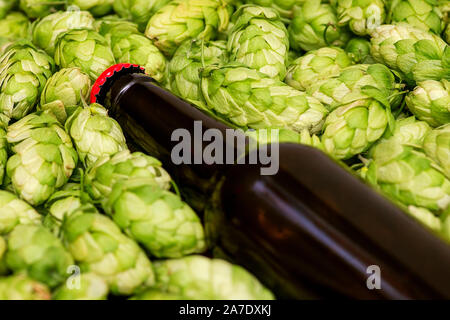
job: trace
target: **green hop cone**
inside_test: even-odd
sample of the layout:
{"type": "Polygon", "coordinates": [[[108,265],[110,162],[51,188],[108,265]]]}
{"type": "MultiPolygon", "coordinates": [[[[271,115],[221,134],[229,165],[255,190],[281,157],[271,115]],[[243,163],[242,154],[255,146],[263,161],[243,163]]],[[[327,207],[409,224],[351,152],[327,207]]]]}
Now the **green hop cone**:
{"type": "Polygon", "coordinates": [[[425,138],[430,131],[429,127],[425,122],[417,121],[413,118],[396,120],[395,129],[392,134],[388,135],[373,147],[368,154],[371,159],[368,169],[367,178],[369,182],[378,187],[388,196],[406,206],[413,206],[426,209],[436,214],[444,212],[450,206],[450,182],[436,163],[426,156],[421,147],[425,138]]]}
{"type": "Polygon", "coordinates": [[[32,34],[33,42],[38,46],[46,51],[49,55],[54,56],[56,41],[59,35],[70,30],[79,29],[94,29],[94,19],[90,13],[86,11],[58,11],[39,20],[33,25],[32,34]]]}
{"type": "Polygon", "coordinates": [[[57,9],[61,9],[64,8],[65,2],[64,0],[20,0],[19,6],[22,11],[31,19],[39,18],[44,17],[48,15],[53,11],[57,9]]]}
{"type": "Polygon", "coordinates": [[[237,126],[244,128],[262,129],[271,127],[282,128],[288,128],[299,132],[304,129],[308,129],[312,134],[320,131],[328,111],[318,100],[297,90],[278,80],[269,78],[258,71],[237,65],[229,65],[221,68],[212,66],[203,70],[201,83],[203,95],[207,103],[208,108],[216,114],[237,126]]]}
{"type": "Polygon", "coordinates": [[[383,25],[377,28],[371,35],[371,50],[373,58],[377,61],[384,64],[390,68],[401,73],[407,82],[412,85],[417,82],[428,80],[433,80],[450,79],[450,69],[448,65],[450,62],[445,60],[450,58],[450,49],[446,43],[438,36],[405,24],[397,25],[383,25]]]}
{"type": "Polygon", "coordinates": [[[134,22],[138,24],[140,32],[144,32],[148,22],[153,15],[161,8],[170,2],[172,0],[114,0],[113,8],[116,13],[121,17],[129,20],[134,22]]]}
{"type": "Polygon", "coordinates": [[[337,108],[330,113],[325,122],[324,127],[324,132],[321,139],[325,151],[338,159],[348,159],[365,151],[382,136],[388,127],[389,121],[392,116],[389,110],[379,102],[373,99],[361,99],[337,108]]]}
{"type": "Polygon", "coordinates": [[[156,283],[155,287],[163,291],[190,299],[209,300],[270,300],[274,299],[273,294],[267,289],[252,275],[240,266],[233,265],[223,260],[215,259],[211,259],[201,256],[188,256],[188,257],[155,262],[154,267],[156,278],[156,283]]]}
{"type": "Polygon", "coordinates": [[[8,158],[7,142],[6,137],[6,132],[5,130],[0,128],[0,186],[3,184],[5,172],[6,165],[8,158]]]}
{"type": "Polygon", "coordinates": [[[302,49],[306,51],[314,50],[328,46],[336,46],[340,47],[344,46],[350,37],[347,31],[337,25],[337,15],[335,9],[329,4],[325,3],[321,3],[321,0],[309,0],[304,2],[302,6],[296,9],[294,13],[294,17],[288,29],[291,47],[296,50],[302,49]]]}
{"type": "Polygon", "coordinates": [[[201,93],[200,80],[200,73],[201,69],[214,64],[221,65],[228,62],[228,55],[226,49],[226,42],[221,40],[217,41],[187,40],[177,49],[173,57],[169,63],[169,79],[171,92],[183,99],[201,108],[205,109],[205,102],[201,93]]]}
{"type": "Polygon", "coordinates": [[[98,17],[106,15],[112,12],[114,0],[68,0],[67,3],[69,5],[73,5],[74,7],[78,7],[79,9],[91,12],[94,16],[98,17]]]}
{"type": "Polygon", "coordinates": [[[292,62],[287,71],[285,82],[296,89],[303,91],[305,91],[320,80],[325,80],[339,75],[342,69],[351,65],[352,61],[344,50],[336,47],[325,47],[309,52],[292,62]]]}
{"type": "Polygon", "coordinates": [[[370,41],[364,38],[353,38],[348,42],[346,47],[345,50],[355,63],[371,63],[373,59],[370,55],[371,46],[370,41]]]}
{"type": "Polygon", "coordinates": [[[432,126],[436,127],[450,122],[450,82],[444,79],[440,81],[428,80],[418,83],[415,89],[406,96],[406,103],[410,111],[419,119],[425,121],[432,126]]]}
{"type": "Polygon", "coordinates": [[[433,130],[425,137],[423,145],[426,154],[438,164],[442,168],[448,179],[450,179],[450,123],[447,124],[433,130]]]}
{"type": "Polygon", "coordinates": [[[286,65],[288,61],[289,43],[289,38],[287,30],[274,9],[252,5],[243,6],[232,15],[232,26],[228,40],[228,50],[230,54],[230,61],[241,63],[253,69],[256,69],[272,78],[284,79],[286,72],[286,65]]]}
{"type": "Polygon", "coordinates": [[[63,224],[62,233],[65,245],[74,258],[76,262],[80,267],[82,272],[94,273],[103,278],[109,286],[112,294],[129,295],[134,293],[142,287],[153,285],[154,281],[154,276],[151,263],[143,251],[134,241],[122,234],[116,224],[107,217],[97,213],[83,213],[83,210],[72,214],[63,224]]]}
{"type": "Polygon", "coordinates": [[[76,30],[71,30],[60,35],[57,41],[55,52],[55,61],[58,66],[62,68],[75,67],[79,67],[82,71],[90,76],[94,82],[106,69],[115,64],[115,61],[113,53],[106,39],[98,33],[92,30],[84,29],[78,29],[76,30]]]}
{"type": "Polygon", "coordinates": [[[19,12],[11,12],[5,17],[0,20],[0,36],[11,40],[22,39],[20,38],[28,39],[29,37],[28,35],[30,27],[30,22],[26,16],[19,12]]]}
{"type": "Polygon", "coordinates": [[[296,6],[299,6],[308,0],[247,0],[244,2],[258,5],[264,7],[269,7],[276,10],[280,16],[283,22],[289,24],[294,15],[294,10],[296,6]]]}
{"type": "Polygon", "coordinates": [[[173,0],[156,12],[150,19],[146,28],[145,35],[152,40],[157,47],[167,56],[172,56],[179,45],[185,40],[196,38],[206,40],[212,39],[216,33],[226,31],[229,21],[230,10],[231,8],[228,4],[229,0],[173,0]]]}
{"type": "Polygon", "coordinates": [[[18,225],[10,234],[8,238],[8,251],[6,255],[6,261],[9,268],[15,272],[26,272],[30,277],[51,287],[55,287],[62,283],[68,276],[68,267],[74,264],[71,256],[65,249],[60,240],[56,237],[48,230],[42,226],[30,225],[18,225]]]}
{"type": "Polygon", "coordinates": [[[442,32],[444,26],[443,21],[443,15],[437,4],[438,0],[392,0],[390,7],[391,23],[405,22],[412,26],[425,31],[430,31],[438,35],[442,32]]]}
{"type": "Polygon", "coordinates": [[[348,25],[352,32],[359,36],[363,36],[371,33],[376,28],[385,22],[386,14],[385,6],[383,0],[337,0],[338,25],[343,26],[348,25]]]}
{"type": "Polygon", "coordinates": [[[78,210],[82,209],[86,212],[91,212],[96,213],[98,212],[94,205],[86,202],[90,200],[86,198],[82,192],[80,184],[74,183],[68,183],[60,190],[54,193],[45,203],[46,215],[43,222],[46,227],[56,235],[60,235],[61,227],[65,220],[78,210]]]}
{"type": "Polygon", "coordinates": [[[175,258],[190,254],[204,252],[206,248],[203,226],[195,212],[176,195],[159,187],[153,178],[139,178],[119,181],[115,184],[109,197],[103,201],[103,207],[106,213],[111,215],[116,224],[128,235],[144,246],[153,256],[160,258],[175,258]]]}
{"type": "Polygon", "coordinates": [[[152,157],[139,152],[132,153],[128,150],[124,150],[112,156],[107,156],[99,159],[88,171],[85,176],[84,182],[86,190],[94,200],[98,200],[109,197],[115,184],[120,181],[135,178],[146,178],[153,179],[160,188],[166,190],[170,189],[171,176],[164,170],[160,161],[152,157]]]}
{"type": "Polygon", "coordinates": [[[106,300],[108,293],[108,286],[103,278],[93,273],[82,273],[82,274],[74,276],[70,279],[70,283],[64,284],[59,287],[52,295],[52,300],[106,300]]]}
{"type": "Polygon", "coordinates": [[[30,205],[25,202],[21,200],[14,194],[4,190],[0,190],[0,235],[6,235],[10,233],[16,226],[21,225],[33,224],[34,225],[41,225],[41,217],[30,205]]]}
{"type": "Polygon", "coordinates": [[[274,129],[278,131],[271,131],[271,129],[261,129],[257,130],[246,131],[246,135],[253,139],[258,145],[274,143],[291,143],[308,145],[319,149],[323,149],[320,139],[317,135],[311,135],[307,129],[303,130],[299,133],[289,129],[274,129]]]}
{"type": "Polygon", "coordinates": [[[397,107],[402,98],[399,91],[403,86],[397,83],[398,80],[393,72],[383,65],[379,64],[366,65],[362,64],[358,64],[344,68],[335,76],[325,80],[319,81],[308,88],[307,93],[318,99],[326,106],[332,110],[343,105],[363,99],[376,99],[386,106],[397,107]]]}
{"type": "Polygon", "coordinates": [[[7,138],[13,154],[9,159],[7,165],[7,173],[17,194],[26,201],[35,206],[42,204],[58,189],[67,183],[71,175],[77,164],[78,157],[71,141],[70,137],[64,130],[57,120],[52,114],[46,113],[35,113],[27,116],[21,120],[8,127],[7,138]]]}
{"type": "Polygon", "coordinates": [[[178,300],[186,300],[186,298],[184,298],[176,294],[172,294],[167,292],[165,292],[158,290],[153,289],[149,289],[130,298],[130,300],[149,300],[147,301],[154,300],[173,300],[171,301],[178,300]]]}
{"type": "Polygon", "coordinates": [[[152,41],[138,32],[137,25],[130,22],[117,20],[103,23],[100,32],[105,38],[109,39],[112,50],[117,63],[130,63],[139,65],[144,67],[146,73],[158,82],[162,82],[165,75],[166,63],[166,58],[152,42],[152,41]]]}
{"type": "Polygon", "coordinates": [[[53,59],[44,52],[39,50],[26,40],[22,42],[18,42],[9,47],[0,60],[0,121],[3,125],[7,125],[11,119],[19,120],[32,111],[39,99],[40,94],[47,80],[52,74],[54,67],[53,59]]]}
{"type": "Polygon", "coordinates": [[[71,116],[82,103],[82,101],[86,101],[88,100],[91,87],[91,81],[89,77],[78,68],[64,68],[49,78],[45,86],[41,95],[40,104],[37,110],[50,110],[57,118],[62,125],[66,122],[67,118],[71,116]]]}
{"type": "Polygon", "coordinates": [[[16,6],[18,0],[0,0],[0,19],[3,19],[10,11],[12,9],[16,6]]]}
{"type": "Polygon", "coordinates": [[[41,283],[29,278],[22,274],[0,278],[0,300],[50,300],[51,294],[49,288],[45,285],[41,283]]]}
{"type": "Polygon", "coordinates": [[[65,126],[67,131],[73,140],[80,158],[86,168],[94,164],[100,157],[111,156],[123,150],[127,149],[126,141],[120,126],[113,118],[109,117],[105,108],[98,104],[92,104],[83,108],[78,108],[66,122],[65,126]]]}

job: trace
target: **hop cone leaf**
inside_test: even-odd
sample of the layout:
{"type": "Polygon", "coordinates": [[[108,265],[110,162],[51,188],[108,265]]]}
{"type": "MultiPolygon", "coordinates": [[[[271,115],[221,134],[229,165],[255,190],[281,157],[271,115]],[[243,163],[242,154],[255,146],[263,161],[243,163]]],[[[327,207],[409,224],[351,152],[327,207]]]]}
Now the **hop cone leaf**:
{"type": "Polygon", "coordinates": [[[0,19],[3,19],[10,11],[12,9],[16,6],[17,2],[17,0],[0,0],[0,19]]]}
{"type": "Polygon", "coordinates": [[[71,279],[73,287],[70,287],[66,284],[60,286],[53,294],[52,299],[55,300],[106,300],[108,293],[108,286],[103,278],[93,273],[83,273],[71,279]]]}
{"type": "Polygon", "coordinates": [[[0,278],[0,300],[50,300],[51,296],[50,290],[47,286],[28,277],[20,274],[6,277],[0,278]]]}
{"type": "Polygon", "coordinates": [[[16,226],[21,225],[25,225],[29,224],[40,225],[41,223],[41,217],[30,205],[25,202],[21,200],[14,194],[0,189],[0,235],[6,235],[10,233],[16,226]]]}
{"type": "Polygon", "coordinates": [[[74,142],[80,159],[86,168],[94,164],[100,158],[106,156],[111,156],[123,150],[127,149],[126,141],[121,128],[117,121],[107,115],[107,110],[98,104],[92,104],[83,108],[78,108],[66,122],[66,130],[74,142]]]}
{"type": "Polygon", "coordinates": [[[331,77],[338,76],[344,68],[351,65],[352,61],[344,50],[336,47],[325,47],[320,49],[308,52],[303,56],[293,61],[287,71],[285,82],[296,89],[305,91],[320,80],[325,80],[331,77]]]}
{"type": "Polygon", "coordinates": [[[175,0],[170,2],[165,6],[160,9],[151,17],[146,28],[145,34],[148,38],[152,39],[155,45],[167,56],[172,56],[179,45],[185,40],[196,38],[208,40],[214,37],[217,32],[225,31],[228,27],[230,11],[231,7],[227,4],[228,0],[175,0]]]}
{"type": "Polygon", "coordinates": [[[432,212],[422,207],[408,206],[407,212],[417,220],[424,225],[436,232],[441,232],[442,230],[442,223],[440,218],[435,216],[432,212]]]}
{"type": "Polygon", "coordinates": [[[71,30],[60,35],[57,42],[55,50],[55,61],[58,66],[62,68],[77,67],[90,76],[94,82],[101,74],[104,71],[115,63],[114,55],[105,38],[95,31],[84,29],[78,29],[76,30],[71,30]]]}
{"type": "Polygon", "coordinates": [[[427,80],[433,80],[450,79],[450,49],[446,43],[438,36],[413,27],[406,24],[398,25],[383,25],[377,28],[371,35],[371,50],[373,58],[377,61],[384,64],[390,68],[400,72],[405,79],[410,84],[427,80]]]}
{"type": "Polygon", "coordinates": [[[17,194],[26,201],[35,206],[42,204],[58,189],[66,184],[77,164],[78,157],[75,150],[72,145],[70,137],[64,130],[53,115],[46,113],[34,113],[13,124],[8,128],[7,139],[10,144],[13,154],[9,159],[7,165],[7,174],[11,179],[13,187],[17,194]]]}
{"type": "Polygon", "coordinates": [[[106,213],[110,215],[119,227],[128,235],[144,246],[153,256],[160,258],[173,258],[195,253],[202,253],[206,248],[203,228],[199,219],[195,212],[176,195],[159,187],[153,178],[135,179],[116,182],[110,196],[103,201],[103,207],[106,213]]]}
{"type": "Polygon", "coordinates": [[[30,37],[28,35],[30,27],[30,23],[27,17],[23,14],[19,12],[11,12],[5,17],[0,19],[0,36],[11,40],[22,39],[22,38],[27,39],[30,37]]]}
{"type": "Polygon", "coordinates": [[[155,287],[163,291],[190,299],[209,300],[270,300],[274,298],[273,294],[260,283],[255,277],[239,266],[231,264],[223,260],[215,259],[210,259],[200,256],[189,256],[184,258],[159,261],[154,264],[154,268],[156,276],[156,283],[155,287]]]}
{"type": "Polygon", "coordinates": [[[280,128],[287,128],[297,131],[307,129],[314,133],[320,131],[328,111],[318,100],[299,91],[278,80],[272,79],[255,70],[235,65],[230,65],[221,68],[213,67],[206,68],[202,74],[202,91],[208,107],[220,117],[225,119],[240,127],[257,129],[273,127],[280,128]]]}
{"type": "Polygon", "coordinates": [[[442,168],[448,179],[450,179],[450,125],[449,123],[433,130],[425,137],[423,146],[426,154],[438,164],[442,168]]]}
{"type": "Polygon", "coordinates": [[[450,82],[444,79],[440,81],[428,80],[418,83],[415,89],[406,96],[406,103],[410,111],[419,119],[425,121],[432,126],[436,127],[450,122],[450,82]]]}
{"type": "Polygon", "coordinates": [[[50,287],[54,287],[62,283],[68,275],[67,270],[69,266],[73,265],[73,259],[63,246],[59,239],[54,236],[51,232],[42,226],[30,225],[18,225],[10,234],[8,238],[8,251],[6,255],[6,261],[9,268],[15,272],[26,272],[30,277],[47,285],[50,287]]]}
{"type": "Polygon", "coordinates": [[[299,6],[308,0],[247,0],[244,2],[258,5],[264,7],[268,7],[272,8],[276,10],[280,16],[283,22],[289,24],[294,15],[294,10],[296,6],[299,6]]]}
{"type": "Polygon", "coordinates": [[[171,92],[183,99],[201,108],[205,109],[205,102],[201,93],[200,80],[200,73],[201,69],[214,64],[220,65],[228,62],[228,58],[225,41],[211,41],[207,42],[199,40],[187,40],[178,48],[169,64],[169,79],[171,92]]]}
{"type": "Polygon", "coordinates": [[[79,9],[84,10],[91,12],[94,16],[98,17],[106,15],[112,12],[114,0],[67,0],[67,5],[72,5],[79,8],[79,9]]]}
{"type": "Polygon", "coordinates": [[[128,150],[124,150],[112,156],[107,156],[99,159],[89,170],[86,174],[84,182],[87,191],[94,200],[98,200],[109,197],[115,184],[120,181],[135,178],[146,178],[153,179],[161,189],[166,190],[170,188],[171,177],[162,167],[161,162],[157,159],[139,152],[132,153],[128,150]]]}
{"type": "Polygon", "coordinates": [[[37,110],[50,110],[57,118],[60,123],[64,124],[67,120],[83,102],[88,100],[91,87],[91,82],[89,76],[84,73],[78,68],[64,68],[50,77],[45,86],[41,95],[40,104],[37,110]]]}
{"type": "Polygon", "coordinates": [[[33,42],[38,46],[46,51],[49,55],[54,56],[56,41],[59,35],[70,30],[79,29],[94,29],[94,19],[88,11],[58,11],[39,20],[33,25],[32,34],[33,42]]]}
{"type": "Polygon", "coordinates": [[[144,32],[148,22],[153,15],[161,8],[170,2],[172,0],[115,0],[113,6],[116,13],[121,17],[129,20],[134,22],[138,24],[140,32],[144,32]]]}
{"type": "Polygon", "coordinates": [[[385,22],[386,14],[385,6],[383,0],[337,0],[338,25],[343,26],[348,25],[351,31],[357,35],[363,36],[371,33],[376,28],[385,22]]]}
{"type": "MultiPolygon", "coordinates": [[[[8,273],[8,270],[5,259],[5,254],[7,250],[7,244],[5,239],[1,236],[0,237],[0,276],[3,276],[8,273]]],[[[1,292],[0,295],[1,297],[1,292]]]]}
{"type": "Polygon", "coordinates": [[[54,67],[53,59],[44,52],[39,50],[28,42],[17,42],[8,48],[4,54],[0,59],[0,121],[3,126],[7,125],[11,119],[19,120],[32,111],[36,104],[47,80],[52,74],[54,67]]]}
{"type": "Polygon", "coordinates": [[[20,8],[30,19],[41,18],[46,16],[56,9],[60,8],[60,9],[64,8],[65,1],[61,0],[62,1],[52,0],[20,0],[20,5],[19,3],[20,8]]]}
{"type": "Polygon", "coordinates": [[[404,22],[412,26],[425,31],[430,31],[438,35],[442,32],[444,26],[443,21],[443,15],[438,5],[437,6],[438,1],[434,0],[393,0],[391,4],[391,19],[392,23],[404,22]]]}
{"type": "Polygon", "coordinates": [[[288,61],[289,43],[289,36],[286,28],[275,10],[269,8],[251,5],[239,7],[241,8],[232,15],[232,26],[228,40],[228,50],[230,54],[230,60],[241,63],[253,69],[256,69],[272,78],[278,78],[282,81],[286,74],[286,65],[288,61]]]}
{"type": "Polygon", "coordinates": [[[82,210],[73,214],[67,219],[63,225],[62,232],[63,238],[67,248],[74,258],[83,273],[87,272],[96,274],[104,279],[109,286],[112,294],[128,295],[132,294],[137,290],[144,286],[148,286],[154,284],[154,276],[151,263],[142,250],[134,241],[122,234],[116,224],[104,215],[93,213],[84,213],[82,210]]]}
{"type": "Polygon", "coordinates": [[[303,50],[307,51],[314,50],[327,46],[336,46],[341,47],[345,45],[349,38],[349,35],[346,30],[337,26],[337,14],[334,8],[329,3],[321,3],[321,0],[309,0],[304,2],[302,6],[297,8],[294,13],[294,17],[288,29],[289,33],[291,47],[296,50],[303,50]]]}
{"type": "Polygon", "coordinates": [[[166,65],[166,58],[152,42],[152,41],[138,32],[137,25],[126,21],[116,20],[116,21],[103,22],[100,32],[103,35],[109,40],[113,53],[117,63],[130,63],[139,65],[145,68],[146,73],[158,82],[162,82],[165,75],[166,65]]]}

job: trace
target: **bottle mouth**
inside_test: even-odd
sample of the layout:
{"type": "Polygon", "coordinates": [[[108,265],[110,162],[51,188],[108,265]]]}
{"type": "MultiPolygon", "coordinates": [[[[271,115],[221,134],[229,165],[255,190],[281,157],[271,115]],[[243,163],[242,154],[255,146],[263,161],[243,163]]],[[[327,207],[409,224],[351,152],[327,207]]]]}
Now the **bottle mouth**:
{"type": "Polygon", "coordinates": [[[112,66],[105,70],[98,78],[95,82],[92,88],[90,96],[90,103],[98,103],[104,105],[106,97],[114,82],[123,75],[137,73],[145,74],[145,69],[139,65],[126,63],[120,63],[112,66]]]}

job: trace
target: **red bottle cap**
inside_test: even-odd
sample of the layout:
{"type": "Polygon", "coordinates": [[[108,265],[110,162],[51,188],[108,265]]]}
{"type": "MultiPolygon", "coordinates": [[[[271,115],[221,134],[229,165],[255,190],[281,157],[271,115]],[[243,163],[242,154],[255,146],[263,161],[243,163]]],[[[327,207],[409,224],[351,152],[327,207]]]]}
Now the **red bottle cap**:
{"type": "Polygon", "coordinates": [[[113,82],[120,76],[124,74],[137,73],[145,73],[145,69],[139,65],[126,63],[120,63],[122,64],[117,64],[110,67],[103,72],[95,82],[91,90],[90,99],[90,103],[98,103],[102,104],[107,92],[111,87],[113,82]]]}

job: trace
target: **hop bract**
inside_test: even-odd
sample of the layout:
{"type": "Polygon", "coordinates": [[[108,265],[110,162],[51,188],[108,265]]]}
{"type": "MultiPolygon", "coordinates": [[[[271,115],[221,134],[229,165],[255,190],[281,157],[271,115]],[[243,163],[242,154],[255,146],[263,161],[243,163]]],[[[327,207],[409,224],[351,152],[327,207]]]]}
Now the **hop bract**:
{"type": "Polygon", "coordinates": [[[424,139],[424,147],[425,153],[439,165],[443,170],[448,179],[450,179],[450,122],[444,125],[431,131],[424,139]]]}
{"type": "Polygon", "coordinates": [[[102,16],[106,15],[112,11],[113,7],[114,0],[88,0],[90,1],[82,0],[68,0],[66,4],[72,5],[79,8],[79,9],[84,10],[91,12],[94,16],[102,16]]]}
{"type": "Polygon", "coordinates": [[[53,300],[106,300],[108,293],[108,286],[103,278],[93,273],[83,273],[71,279],[72,283],[63,285],[56,289],[52,297],[53,300]]]}
{"type": "Polygon", "coordinates": [[[302,5],[306,0],[247,0],[244,2],[255,4],[260,6],[273,8],[277,11],[281,18],[284,23],[290,23],[291,19],[293,18],[294,12],[295,7],[302,5]]]}

